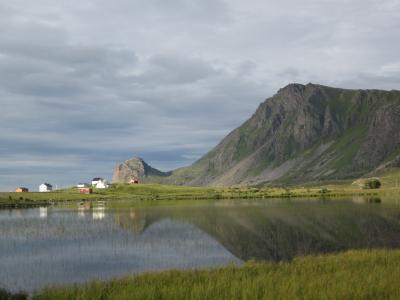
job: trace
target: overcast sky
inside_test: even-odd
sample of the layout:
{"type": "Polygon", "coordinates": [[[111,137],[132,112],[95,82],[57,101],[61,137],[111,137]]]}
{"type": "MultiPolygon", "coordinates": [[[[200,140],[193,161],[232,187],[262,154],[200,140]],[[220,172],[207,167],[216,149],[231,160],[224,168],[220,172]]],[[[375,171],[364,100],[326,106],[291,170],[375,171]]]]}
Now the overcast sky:
{"type": "Polygon", "coordinates": [[[43,181],[63,186],[101,176],[110,179],[114,165],[133,156],[141,156],[154,167],[167,170],[190,164],[209,150],[230,131],[250,117],[260,103],[287,84],[293,82],[306,83],[310,82],[341,87],[364,88],[400,89],[400,0],[394,0],[281,0],[277,1],[253,0],[114,0],[34,0],[0,0],[0,190],[11,190],[20,185],[35,189],[43,181]]]}

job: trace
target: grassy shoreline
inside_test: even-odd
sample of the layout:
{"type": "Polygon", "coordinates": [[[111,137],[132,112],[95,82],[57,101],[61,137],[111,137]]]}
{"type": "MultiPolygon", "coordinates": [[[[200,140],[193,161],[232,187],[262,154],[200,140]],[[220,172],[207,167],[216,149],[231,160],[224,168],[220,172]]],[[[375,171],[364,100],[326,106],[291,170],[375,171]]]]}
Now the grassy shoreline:
{"type": "Polygon", "coordinates": [[[140,184],[136,185],[118,184],[113,184],[111,188],[104,190],[94,189],[94,193],[90,195],[79,194],[77,189],[73,188],[47,193],[30,192],[24,193],[0,192],[0,207],[6,208],[48,205],[66,202],[92,201],[101,200],[105,201],[126,200],[138,201],[147,200],[206,200],[229,199],[253,199],[276,198],[324,198],[347,197],[359,196],[364,197],[396,197],[400,196],[400,170],[396,170],[380,174],[379,179],[382,184],[381,189],[361,189],[348,180],[320,183],[312,183],[302,186],[272,187],[195,187],[154,184],[140,184]]]}
{"type": "Polygon", "coordinates": [[[93,194],[87,195],[79,194],[78,189],[71,189],[45,193],[32,192],[28,193],[0,193],[0,207],[6,208],[38,206],[43,206],[60,203],[101,200],[106,201],[130,200],[134,201],[153,200],[197,200],[238,199],[292,198],[327,198],[361,196],[368,197],[391,196],[396,196],[400,195],[400,188],[394,187],[383,188],[374,190],[362,190],[352,186],[340,185],[333,185],[317,187],[299,187],[283,188],[277,187],[273,188],[235,187],[224,188],[198,187],[187,187],[152,184],[141,184],[139,185],[116,185],[108,189],[104,190],[95,189],[93,194]]]}
{"type": "Polygon", "coordinates": [[[9,208],[43,206],[61,203],[102,200],[107,201],[130,200],[134,201],[165,200],[207,200],[230,199],[254,199],[277,198],[327,198],[361,196],[368,197],[381,196],[400,195],[400,188],[385,188],[377,190],[362,190],[354,188],[336,186],[307,188],[303,187],[287,188],[263,188],[241,187],[218,188],[200,187],[190,187],[172,186],[152,184],[144,184],[136,186],[119,185],[106,190],[95,190],[93,194],[87,195],[80,194],[76,189],[72,189],[46,193],[39,193],[35,192],[25,193],[8,193],[0,192],[0,207],[9,208]]]}
{"type": "Polygon", "coordinates": [[[355,250],[343,253],[317,256],[298,257],[291,262],[275,263],[262,263],[250,262],[242,266],[229,266],[220,268],[201,270],[190,270],[155,272],[108,281],[94,281],[80,285],[61,287],[53,287],[45,289],[34,296],[36,300],[59,299],[180,299],[400,299],[400,250],[355,250]]]}

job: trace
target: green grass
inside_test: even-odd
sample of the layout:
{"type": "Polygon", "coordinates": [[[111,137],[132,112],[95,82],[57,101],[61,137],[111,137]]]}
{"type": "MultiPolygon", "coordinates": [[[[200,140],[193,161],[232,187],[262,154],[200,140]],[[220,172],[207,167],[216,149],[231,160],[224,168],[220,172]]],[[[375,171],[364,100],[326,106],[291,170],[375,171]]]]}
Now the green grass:
{"type": "Polygon", "coordinates": [[[386,189],[391,188],[393,189],[400,188],[400,170],[393,170],[393,171],[382,173],[384,174],[378,174],[378,176],[377,176],[380,180],[382,184],[386,189]]]}
{"type": "Polygon", "coordinates": [[[122,184],[114,185],[110,188],[105,190],[95,189],[93,194],[89,195],[80,195],[77,189],[69,189],[55,192],[43,193],[32,192],[28,193],[0,193],[0,207],[19,207],[41,205],[48,205],[58,203],[72,203],[82,201],[95,201],[99,200],[108,201],[144,201],[171,200],[244,199],[282,198],[293,197],[334,197],[351,196],[355,195],[360,196],[373,196],[391,194],[400,195],[400,187],[396,187],[392,181],[396,180],[389,177],[382,177],[382,188],[378,190],[361,190],[356,186],[352,186],[348,181],[343,184],[330,184],[302,187],[202,187],[194,187],[152,184],[144,184],[132,185],[122,184]]]}
{"type": "Polygon", "coordinates": [[[32,192],[24,193],[4,192],[0,192],[0,207],[8,206],[13,207],[19,207],[41,205],[48,205],[52,203],[63,202],[72,202],[92,200],[98,199],[104,197],[99,194],[86,195],[80,194],[77,189],[67,189],[51,192],[46,193],[32,192]]]}
{"type": "Polygon", "coordinates": [[[112,185],[112,187],[104,190],[94,189],[94,193],[90,195],[85,195],[79,194],[78,190],[74,188],[47,193],[30,192],[28,193],[10,193],[0,192],[0,207],[20,207],[36,205],[47,205],[57,203],[72,203],[80,201],[94,201],[98,200],[111,201],[116,201],[121,200],[126,201],[185,200],[246,199],[282,198],[293,197],[302,197],[306,198],[317,197],[372,196],[400,196],[400,170],[396,169],[388,172],[377,175],[383,185],[380,189],[372,190],[361,190],[358,186],[350,184],[354,181],[349,180],[310,184],[302,186],[272,187],[194,187],[156,184],[142,184],[134,185],[122,184],[112,185]]]}
{"type": "Polygon", "coordinates": [[[367,127],[361,125],[350,129],[339,139],[339,141],[334,144],[330,147],[329,151],[335,150],[336,152],[341,154],[339,159],[335,160],[332,166],[337,169],[344,169],[348,166],[350,166],[352,161],[357,153],[357,152],[367,133],[367,127]]]}
{"type": "Polygon", "coordinates": [[[94,281],[83,285],[64,287],[56,287],[45,289],[33,298],[38,300],[57,299],[170,299],[178,300],[195,299],[345,299],[400,299],[400,250],[384,250],[364,251],[351,251],[336,255],[300,257],[295,259],[291,262],[277,263],[257,263],[251,262],[242,267],[230,266],[216,269],[180,271],[169,271],[157,273],[151,273],[114,280],[108,282],[94,281]]]}

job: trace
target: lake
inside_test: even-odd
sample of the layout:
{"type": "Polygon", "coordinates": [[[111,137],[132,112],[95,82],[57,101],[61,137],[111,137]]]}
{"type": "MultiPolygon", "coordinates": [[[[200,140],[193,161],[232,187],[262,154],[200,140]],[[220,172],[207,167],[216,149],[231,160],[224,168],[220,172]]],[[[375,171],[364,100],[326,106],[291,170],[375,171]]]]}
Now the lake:
{"type": "Polygon", "coordinates": [[[351,249],[380,248],[400,248],[400,202],[375,199],[354,198],[337,200],[290,200],[280,199],[258,200],[153,202],[157,205],[139,203],[135,206],[125,203],[112,203],[64,207],[59,206],[24,209],[0,210],[0,287],[13,291],[23,290],[31,293],[46,286],[82,282],[94,279],[106,279],[155,270],[198,268],[221,266],[229,264],[240,264],[251,259],[272,261],[289,260],[297,256],[336,252],[351,249]]]}

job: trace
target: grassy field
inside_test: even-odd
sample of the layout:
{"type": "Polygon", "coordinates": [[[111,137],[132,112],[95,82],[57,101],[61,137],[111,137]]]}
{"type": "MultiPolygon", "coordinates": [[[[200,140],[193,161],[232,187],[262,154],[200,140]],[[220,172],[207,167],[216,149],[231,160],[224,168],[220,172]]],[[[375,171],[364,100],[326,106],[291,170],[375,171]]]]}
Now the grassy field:
{"type": "Polygon", "coordinates": [[[82,195],[75,189],[44,193],[31,192],[27,193],[0,193],[0,206],[7,207],[19,207],[37,205],[46,205],[63,202],[91,201],[102,200],[106,201],[131,200],[143,201],[154,200],[193,200],[216,199],[255,199],[289,197],[325,197],[360,196],[395,196],[400,195],[400,188],[394,187],[371,190],[362,190],[354,186],[333,184],[317,187],[263,188],[241,187],[218,188],[198,187],[187,187],[151,184],[130,185],[117,185],[105,190],[94,190],[94,193],[89,195],[82,195]]]}
{"type": "Polygon", "coordinates": [[[152,184],[141,184],[136,186],[122,185],[114,186],[106,190],[94,190],[94,193],[89,195],[81,195],[77,190],[72,189],[54,192],[44,193],[31,192],[27,193],[0,193],[0,206],[19,207],[37,205],[45,205],[63,202],[92,201],[101,200],[107,201],[130,200],[187,200],[222,199],[254,199],[288,197],[334,197],[358,195],[363,196],[392,195],[400,195],[400,189],[396,188],[373,190],[361,190],[355,187],[351,187],[335,185],[330,185],[326,187],[303,187],[281,188],[261,188],[241,187],[219,188],[173,186],[152,184]]]}
{"type": "Polygon", "coordinates": [[[291,262],[279,263],[247,263],[244,267],[230,266],[217,269],[180,271],[169,271],[157,273],[151,273],[104,282],[96,281],[77,286],[48,288],[37,294],[34,298],[39,300],[56,299],[178,299],[266,299],[400,299],[400,250],[386,250],[366,251],[351,251],[336,255],[300,257],[295,259],[291,262]]]}
{"type": "Polygon", "coordinates": [[[87,195],[79,194],[78,190],[73,188],[47,193],[28,192],[30,193],[8,193],[0,192],[0,206],[8,206],[13,207],[37,205],[45,205],[60,202],[92,201],[99,200],[111,201],[124,200],[190,200],[213,199],[254,199],[288,197],[332,197],[355,196],[396,196],[400,195],[400,171],[394,171],[378,176],[383,186],[379,189],[369,190],[364,190],[355,185],[351,185],[352,181],[340,181],[322,184],[310,184],[306,186],[278,187],[194,187],[152,184],[125,185],[123,184],[114,185],[110,188],[105,190],[95,189],[93,194],[87,195]]]}

